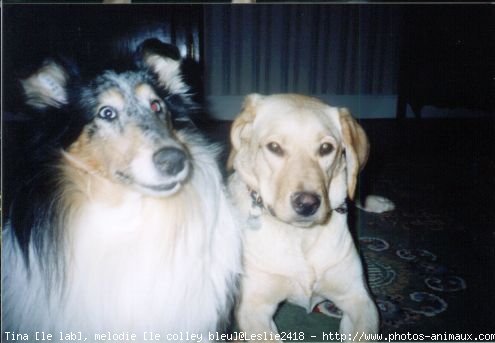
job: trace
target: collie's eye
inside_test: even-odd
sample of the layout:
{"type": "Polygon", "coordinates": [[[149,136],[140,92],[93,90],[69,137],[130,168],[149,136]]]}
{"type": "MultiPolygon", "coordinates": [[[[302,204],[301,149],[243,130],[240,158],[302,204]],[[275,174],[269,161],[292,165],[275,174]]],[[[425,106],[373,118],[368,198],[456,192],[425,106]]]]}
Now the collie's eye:
{"type": "Polygon", "coordinates": [[[324,143],[322,144],[321,145],[319,151],[320,156],[324,156],[330,154],[334,149],[333,145],[329,143],[324,143]]]}
{"type": "Polygon", "coordinates": [[[278,143],[274,142],[271,142],[266,145],[266,146],[269,151],[279,156],[283,156],[284,152],[283,150],[278,143]]]}
{"type": "Polygon", "coordinates": [[[158,113],[162,112],[162,106],[159,100],[152,100],[150,104],[150,107],[153,112],[158,113]]]}
{"type": "Polygon", "coordinates": [[[117,117],[117,113],[115,109],[109,106],[105,106],[99,109],[98,115],[99,117],[105,120],[113,120],[117,117]]]}

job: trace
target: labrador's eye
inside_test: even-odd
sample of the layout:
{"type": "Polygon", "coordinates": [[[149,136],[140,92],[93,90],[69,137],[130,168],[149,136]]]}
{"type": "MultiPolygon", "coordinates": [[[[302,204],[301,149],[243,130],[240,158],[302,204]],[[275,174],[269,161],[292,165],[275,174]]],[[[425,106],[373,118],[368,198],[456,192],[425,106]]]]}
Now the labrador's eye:
{"type": "Polygon", "coordinates": [[[150,103],[150,107],[153,112],[157,113],[161,113],[162,111],[162,107],[161,103],[157,100],[152,100],[150,103]]]}
{"type": "Polygon", "coordinates": [[[283,150],[279,144],[275,142],[271,142],[266,145],[266,146],[268,150],[278,156],[282,156],[284,155],[284,151],[283,150]]]}
{"type": "Polygon", "coordinates": [[[334,148],[332,144],[328,143],[324,143],[320,145],[319,152],[320,156],[325,156],[333,152],[334,148]]]}
{"type": "Polygon", "coordinates": [[[104,106],[100,108],[98,112],[98,117],[100,117],[100,118],[108,121],[115,120],[113,119],[117,118],[117,113],[115,109],[110,106],[104,106]]]}

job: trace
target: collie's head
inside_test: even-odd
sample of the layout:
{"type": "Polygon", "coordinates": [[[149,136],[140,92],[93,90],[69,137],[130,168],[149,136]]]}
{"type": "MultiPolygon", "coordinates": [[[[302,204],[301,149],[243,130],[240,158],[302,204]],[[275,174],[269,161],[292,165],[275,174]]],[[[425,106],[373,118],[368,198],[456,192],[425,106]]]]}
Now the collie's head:
{"type": "Polygon", "coordinates": [[[191,175],[191,164],[189,152],[177,137],[173,124],[193,104],[187,92],[189,88],[184,84],[180,70],[180,55],[175,47],[153,39],[142,43],[134,54],[134,68],[121,72],[113,70],[104,70],[88,80],[75,76],[61,63],[51,60],[45,61],[41,68],[22,81],[23,88],[27,104],[53,122],[53,118],[60,118],[64,123],[64,128],[60,132],[59,142],[63,151],[63,158],[85,172],[102,177],[114,183],[130,187],[144,194],[155,196],[168,196],[177,192],[191,175]]]}

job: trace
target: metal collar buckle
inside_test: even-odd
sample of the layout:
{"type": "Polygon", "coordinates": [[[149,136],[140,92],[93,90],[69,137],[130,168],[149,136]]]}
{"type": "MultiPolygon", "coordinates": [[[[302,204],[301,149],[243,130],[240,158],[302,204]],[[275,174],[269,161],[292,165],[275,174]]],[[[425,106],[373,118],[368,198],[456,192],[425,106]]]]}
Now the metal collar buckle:
{"type": "Polygon", "coordinates": [[[257,191],[253,190],[248,187],[248,191],[250,192],[250,196],[252,201],[252,206],[255,207],[264,208],[263,200],[257,191]]]}
{"type": "Polygon", "coordinates": [[[334,211],[335,211],[340,214],[344,214],[348,213],[348,211],[346,203],[343,203],[342,205],[334,209],[334,211]]]}

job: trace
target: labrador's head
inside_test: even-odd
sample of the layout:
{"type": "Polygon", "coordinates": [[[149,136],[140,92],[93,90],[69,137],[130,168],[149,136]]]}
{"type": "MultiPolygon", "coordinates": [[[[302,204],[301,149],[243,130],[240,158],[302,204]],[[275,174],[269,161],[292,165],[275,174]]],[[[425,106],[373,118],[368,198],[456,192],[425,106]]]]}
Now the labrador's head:
{"type": "Polygon", "coordinates": [[[360,125],[353,119],[347,109],[332,107],[316,99],[300,95],[286,94],[266,96],[251,94],[246,99],[241,113],[233,124],[231,132],[232,151],[229,157],[228,167],[235,170],[249,187],[259,193],[267,209],[282,221],[295,225],[305,227],[324,223],[329,217],[331,210],[341,206],[347,196],[352,199],[355,192],[358,173],[367,160],[369,149],[367,137],[360,125]]]}

